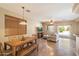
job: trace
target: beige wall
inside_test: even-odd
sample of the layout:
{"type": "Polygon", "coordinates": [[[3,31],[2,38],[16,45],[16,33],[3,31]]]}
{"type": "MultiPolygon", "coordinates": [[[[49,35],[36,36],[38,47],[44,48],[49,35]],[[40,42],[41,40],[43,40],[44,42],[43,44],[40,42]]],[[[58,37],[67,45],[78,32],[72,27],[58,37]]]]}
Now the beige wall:
{"type": "MultiPolygon", "coordinates": [[[[20,18],[21,18],[21,16],[9,11],[4,9],[0,8],[0,41],[3,42],[8,40],[8,37],[5,37],[5,14],[12,16],[14,16],[20,18]]],[[[14,37],[19,38],[22,36],[20,35],[18,36],[11,36],[9,37],[14,37]]]]}
{"type": "MultiPolygon", "coordinates": [[[[5,37],[5,15],[4,17],[5,14],[16,17],[20,18],[24,18],[22,16],[7,10],[2,8],[0,8],[0,41],[2,41],[3,42],[8,40],[8,37],[5,37]]],[[[39,23],[39,21],[37,20],[31,19],[33,18],[29,15],[28,14],[26,18],[25,18],[27,21],[27,35],[37,34],[36,33],[36,27],[39,23]],[[27,19],[27,17],[28,17],[28,18],[27,19]]],[[[9,36],[12,37],[21,38],[22,36],[23,35],[20,35],[16,36],[9,36]]],[[[24,36],[26,36],[25,34],[24,36]]]]}
{"type": "MultiPolygon", "coordinates": [[[[70,26],[70,31],[72,34],[76,34],[79,33],[79,22],[71,21],[64,21],[62,22],[55,23],[52,25],[58,25],[56,26],[63,25],[70,25],[71,27],[70,26]]],[[[49,23],[45,24],[44,22],[43,25],[43,29],[45,34],[47,31],[47,25],[49,25],[49,23]]],[[[75,19],[78,20],[79,20],[79,19],[75,19]]]]}
{"type": "Polygon", "coordinates": [[[79,18],[77,18],[75,23],[74,22],[74,26],[73,24],[72,26],[74,30],[75,34],[79,34],[79,21],[76,21],[79,20],[79,18]]]}

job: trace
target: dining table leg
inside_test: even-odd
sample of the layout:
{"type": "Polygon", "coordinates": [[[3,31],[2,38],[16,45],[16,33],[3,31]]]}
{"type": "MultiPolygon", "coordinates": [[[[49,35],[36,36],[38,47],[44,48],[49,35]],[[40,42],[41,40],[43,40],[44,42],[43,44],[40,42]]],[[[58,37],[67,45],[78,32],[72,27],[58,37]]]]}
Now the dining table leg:
{"type": "Polygon", "coordinates": [[[15,56],[16,56],[16,47],[12,47],[12,53],[13,51],[12,55],[15,56]]]}
{"type": "Polygon", "coordinates": [[[7,46],[5,42],[4,44],[4,50],[8,49],[7,48],[7,46]]]}

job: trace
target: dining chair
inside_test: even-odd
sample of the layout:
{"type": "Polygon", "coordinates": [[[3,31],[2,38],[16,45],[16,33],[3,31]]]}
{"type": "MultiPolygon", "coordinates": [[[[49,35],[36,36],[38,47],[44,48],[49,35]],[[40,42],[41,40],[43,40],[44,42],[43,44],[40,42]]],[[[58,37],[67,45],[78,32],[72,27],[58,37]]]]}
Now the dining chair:
{"type": "Polygon", "coordinates": [[[0,42],[0,56],[7,56],[12,55],[12,50],[9,49],[5,50],[2,44],[2,42],[0,42]]]}

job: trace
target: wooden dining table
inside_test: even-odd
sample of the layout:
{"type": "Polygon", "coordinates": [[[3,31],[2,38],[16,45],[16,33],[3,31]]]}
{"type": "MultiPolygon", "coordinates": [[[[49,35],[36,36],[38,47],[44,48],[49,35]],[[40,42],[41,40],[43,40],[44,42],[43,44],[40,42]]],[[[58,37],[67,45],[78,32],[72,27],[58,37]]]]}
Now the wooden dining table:
{"type": "Polygon", "coordinates": [[[33,41],[34,39],[36,42],[36,38],[34,37],[25,37],[25,40],[24,41],[18,40],[13,40],[15,41],[11,40],[13,41],[8,41],[4,42],[4,47],[6,51],[8,45],[9,46],[10,46],[13,53],[12,54],[14,57],[16,54],[16,48],[28,43],[29,42],[33,41]]]}

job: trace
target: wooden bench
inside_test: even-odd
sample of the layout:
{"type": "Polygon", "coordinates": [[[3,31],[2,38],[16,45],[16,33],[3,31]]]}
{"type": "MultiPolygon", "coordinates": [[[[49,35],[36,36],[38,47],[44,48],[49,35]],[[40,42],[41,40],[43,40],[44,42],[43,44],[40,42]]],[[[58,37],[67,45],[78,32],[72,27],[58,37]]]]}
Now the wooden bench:
{"type": "Polygon", "coordinates": [[[28,48],[27,46],[27,48],[23,48],[23,49],[17,52],[18,57],[19,56],[23,56],[27,55],[33,51],[33,50],[37,48],[37,46],[38,45],[34,44],[28,48]]]}

